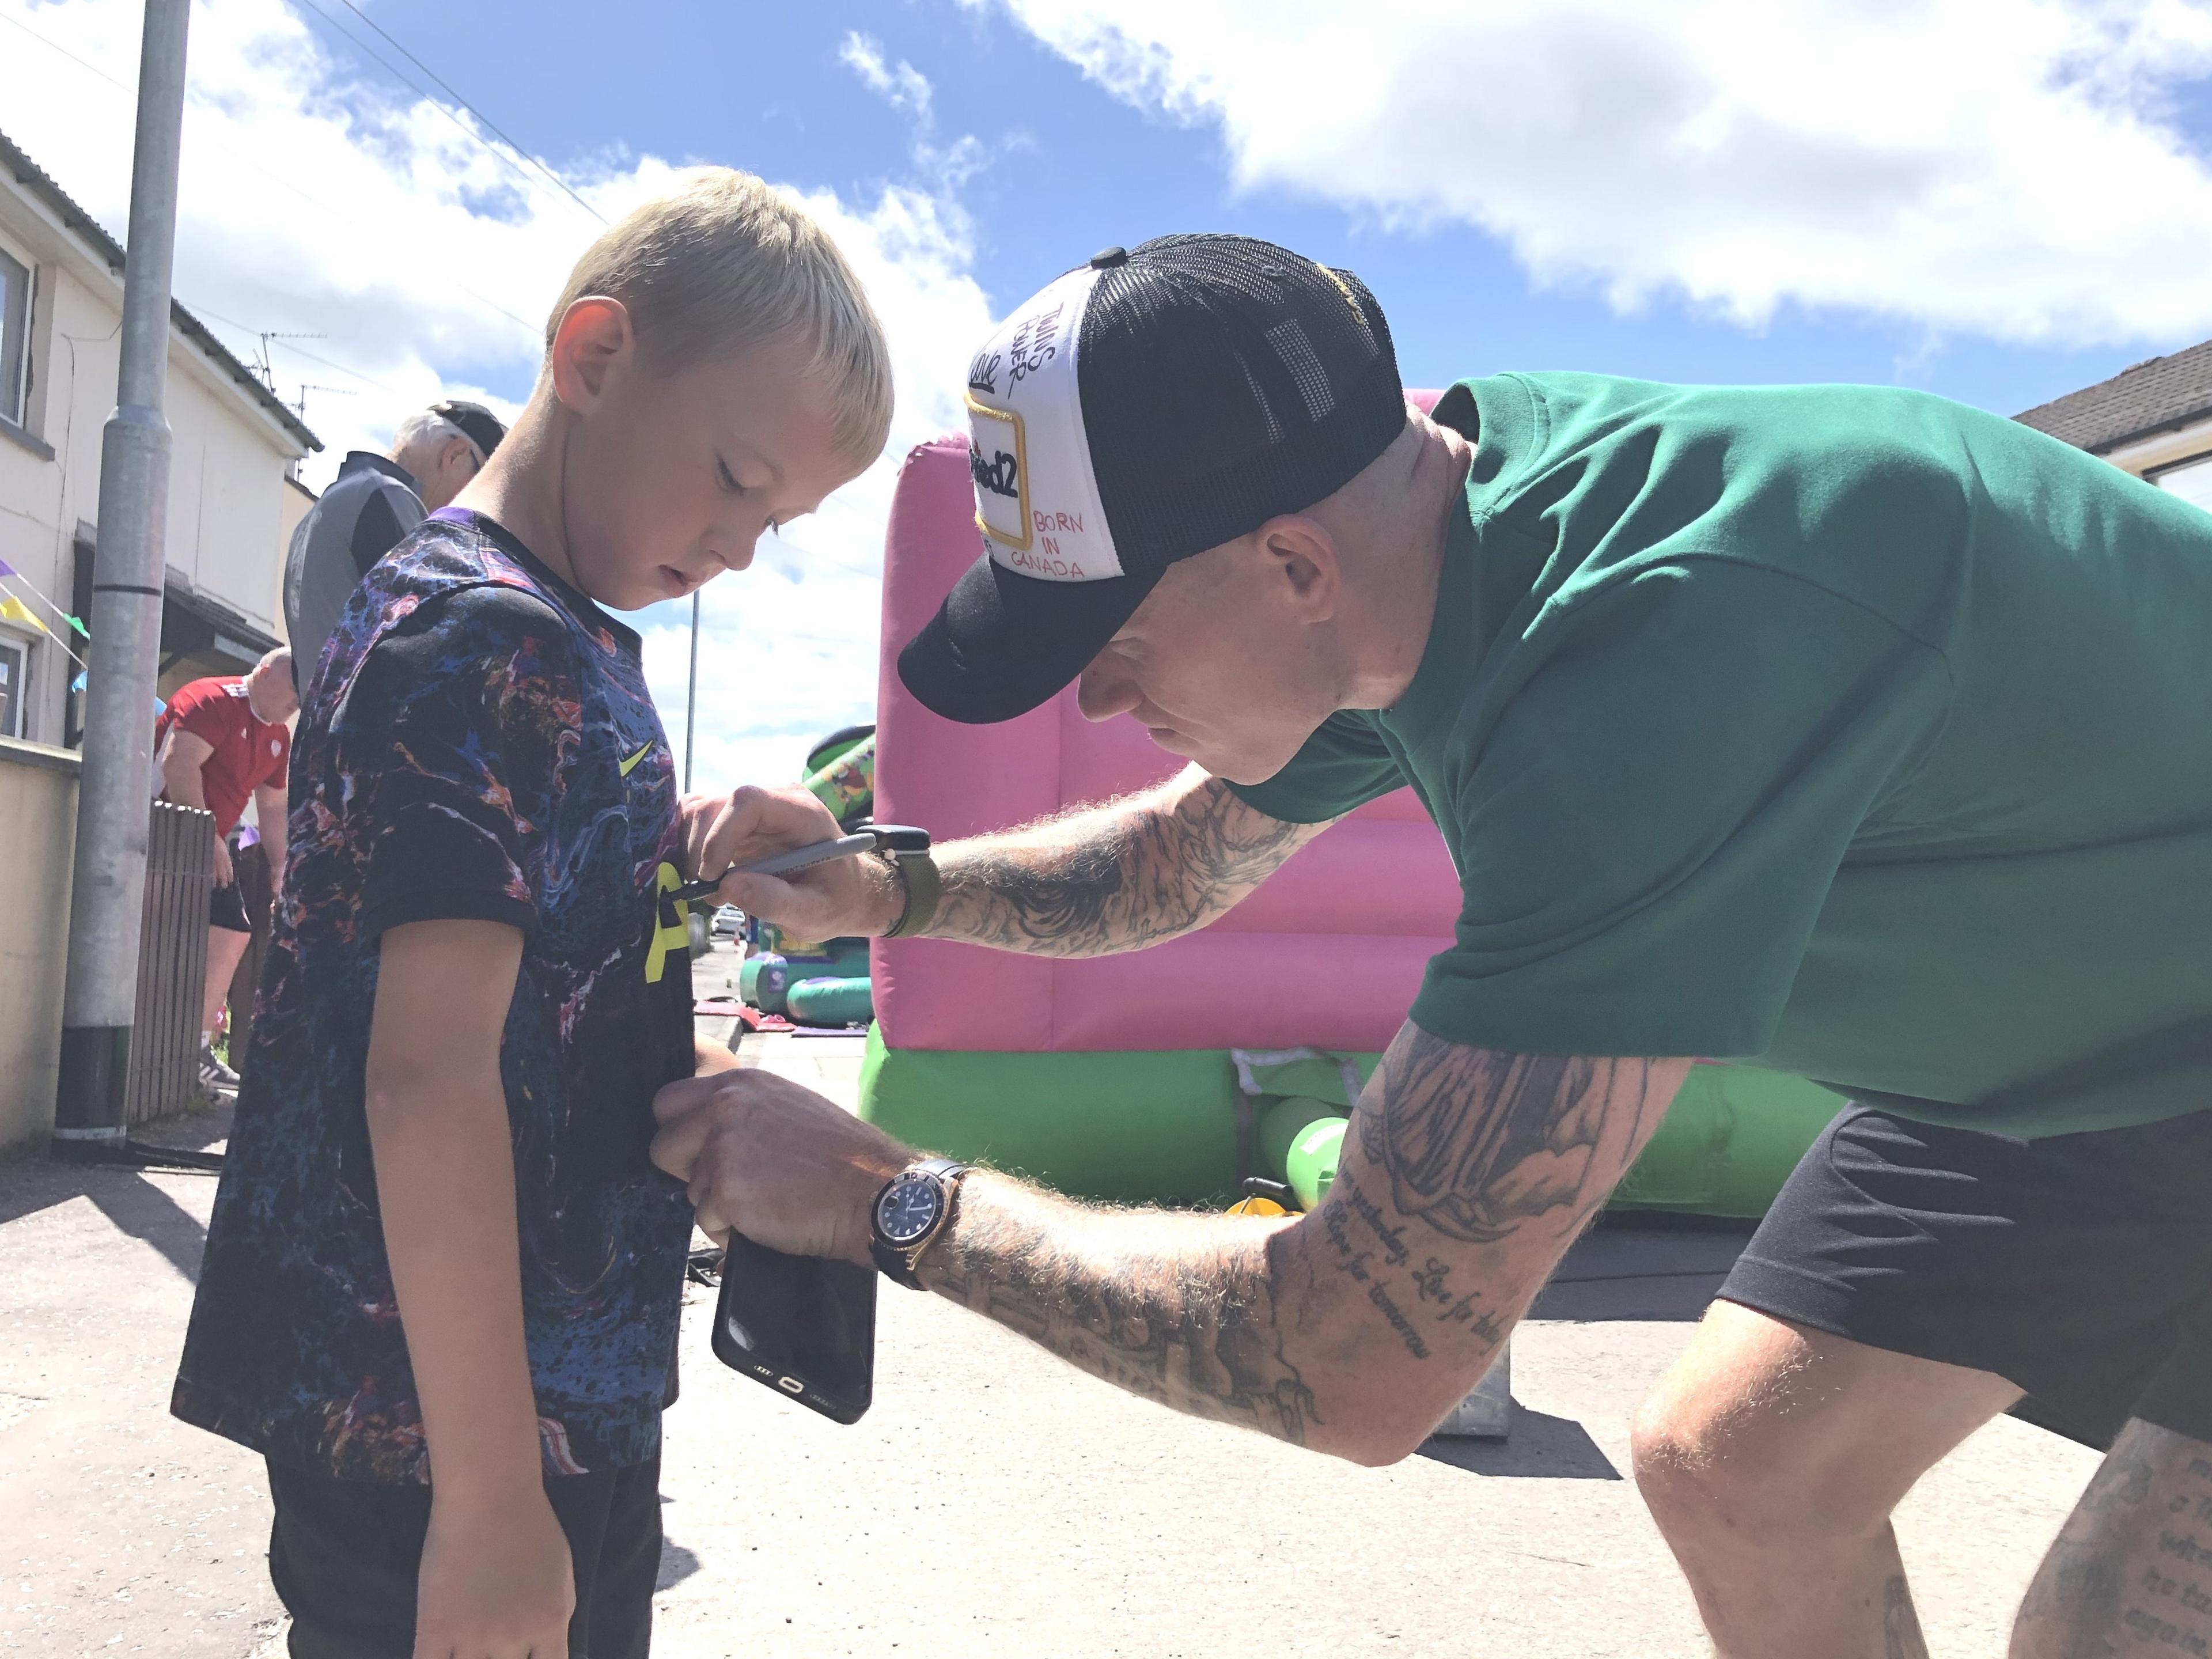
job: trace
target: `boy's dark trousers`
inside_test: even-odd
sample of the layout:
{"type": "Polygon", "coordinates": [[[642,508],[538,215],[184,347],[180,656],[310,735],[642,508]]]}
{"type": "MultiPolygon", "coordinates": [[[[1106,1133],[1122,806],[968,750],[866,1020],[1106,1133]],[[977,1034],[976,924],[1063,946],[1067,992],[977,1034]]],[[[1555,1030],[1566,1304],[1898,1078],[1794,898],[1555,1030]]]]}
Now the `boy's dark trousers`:
{"type": "MultiPolygon", "coordinates": [[[[414,1650],[416,1583],[429,1513],[430,1489],[424,1486],[383,1486],[335,1479],[269,1462],[268,1470],[276,1512],[269,1554],[272,1582],[293,1619],[289,1650],[294,1659],[409,1659],[414,1650]]],[[[577,1601],[569,1633],[569,1659],[646,1659],[662,1541],[656,1458],[636,1467],[546,1480],[547,1493],[570,1548],[577,1601]]]]}

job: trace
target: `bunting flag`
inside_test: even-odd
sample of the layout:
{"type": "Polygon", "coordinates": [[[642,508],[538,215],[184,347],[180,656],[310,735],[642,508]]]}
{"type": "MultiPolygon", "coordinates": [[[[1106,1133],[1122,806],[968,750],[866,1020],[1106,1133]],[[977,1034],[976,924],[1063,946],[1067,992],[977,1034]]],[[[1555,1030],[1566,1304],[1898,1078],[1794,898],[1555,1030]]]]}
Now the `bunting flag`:
{"type": "MultiPolygon", "coordinates": [[[[27,610],[12,589],[0,586],[0,617],[21,622],[52,638],[60,649],[82,668],[86,666],[85,659],[70,649],[64,636],[55,635],[54,631],[27,610]]],[[[13,577],[46,610],[89,643],[89,631],[79,618],[65,611],[39,591],[33,584],[18,570],[0,559],[0,576],[13,577]]]]}
{"type": "Polygon", "coordinates": [[[0,599],[0,620],[14,622],[33,629],[42,634],[51,635],[51,629],[18,599],[10,595],[3,599],[0,599]]]}

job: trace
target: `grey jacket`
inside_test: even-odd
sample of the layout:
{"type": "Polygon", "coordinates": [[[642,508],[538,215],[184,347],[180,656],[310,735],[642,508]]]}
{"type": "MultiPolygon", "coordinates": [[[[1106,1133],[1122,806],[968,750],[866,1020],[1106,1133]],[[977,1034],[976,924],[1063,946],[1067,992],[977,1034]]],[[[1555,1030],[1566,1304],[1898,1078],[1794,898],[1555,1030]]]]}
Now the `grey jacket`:
{"type": "Polygon", "coordinates": [[[283,595],[295,684],[304,697],[328,638],[359,581],[376,562],[426,517],[414,477],[385,456],[356,451],[347,453],[337,477],[295,530],[288,551],[283,595]]]}

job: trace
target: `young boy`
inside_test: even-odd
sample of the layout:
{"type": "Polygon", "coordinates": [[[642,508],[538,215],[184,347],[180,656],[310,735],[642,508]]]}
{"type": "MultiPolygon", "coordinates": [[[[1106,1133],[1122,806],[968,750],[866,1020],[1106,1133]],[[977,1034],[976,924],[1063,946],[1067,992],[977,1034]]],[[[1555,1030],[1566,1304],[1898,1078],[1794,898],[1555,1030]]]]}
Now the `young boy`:
{"type": "Polygon", "coordinates": [[[484,471],[371,570],[311,683],[293,770],[292,850],[233,1136],[172,1407],[177,1415],[264,1453],[275,1501],[270,1575],[293,1619],[292,1654],[385,1659],[625,1659],[647,1653],[658,1559],[659,1415],[674,1392],[678,1311],[692,1214],[683,1188],[649,1164],[653,1092],[696,1066],[682,914],[675,773],[631,633],[604,612],[678,597],[750,560],[759,533],[811,509],[878,454],[889,424],[890,379],[882,334],[853,275],[817,225],[750,176],[716,169],[631,214],[586,251],[550,316],[546,362],[526,409],[484,471]]]}

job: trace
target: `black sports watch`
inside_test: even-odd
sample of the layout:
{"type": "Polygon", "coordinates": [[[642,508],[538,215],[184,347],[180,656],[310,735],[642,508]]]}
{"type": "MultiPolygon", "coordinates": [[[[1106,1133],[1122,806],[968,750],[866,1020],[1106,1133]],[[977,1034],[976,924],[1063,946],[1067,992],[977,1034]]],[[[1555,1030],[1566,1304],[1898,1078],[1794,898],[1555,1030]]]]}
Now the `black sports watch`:
{"type": "Polygon", "coordinates": [[[922,1255],[943,1230],[951,1215],[958,1185],[971,1166],[942,1158],[921,1161],[892,1179],[880,1191],[871,1209],[871,1249],[875,1263],[885,1276],[913,1290],[923,1288],[915,1270],[922,1255]]]}

